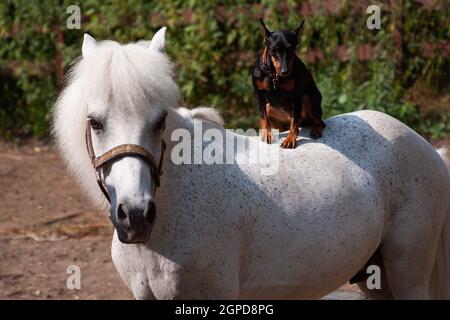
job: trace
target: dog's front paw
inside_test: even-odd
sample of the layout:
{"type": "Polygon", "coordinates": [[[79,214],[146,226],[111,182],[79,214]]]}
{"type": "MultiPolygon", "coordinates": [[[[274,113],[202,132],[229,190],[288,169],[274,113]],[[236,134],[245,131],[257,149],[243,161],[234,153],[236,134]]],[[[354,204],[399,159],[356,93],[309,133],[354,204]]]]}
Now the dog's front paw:
{"type": "Polygon", "coordinates": [[[281,144],[281,146],[282,148],[291,149],[296,147],[297,134],[290,134],[290,132],[286,138],[285,138],[281,144]]]}
{"type": "Polygon", "coordinates": [[[263,129],[262,140],[267,143],[270,144],[272,143],[273,139],[273,135],[271,130],[269,129],[263,129]]]}

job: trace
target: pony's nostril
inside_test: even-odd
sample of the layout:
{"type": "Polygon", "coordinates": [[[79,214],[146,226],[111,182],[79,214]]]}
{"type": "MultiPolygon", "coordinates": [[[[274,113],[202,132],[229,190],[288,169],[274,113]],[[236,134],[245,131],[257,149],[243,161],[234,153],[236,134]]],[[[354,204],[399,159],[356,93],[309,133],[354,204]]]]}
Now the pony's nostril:
{"type": "Polygon", "coordinates": [[[126,230],[128,230],[130,227],[130,223],[129,214],[128,210],[125,205],[121,204],[119,204],[117,208],[117,219],[120,226],[126,230]]]}
{"type": "Polygon", "coordinates": [[[121,230],[125,232],[130,233],[146,234],[151,228],[154,222],[156,213],[156,209],[155,205],[153,201],[149,201],[146,206],[137,206],[131,205],[126,202],[118,205],[115,214],[117,225],[121,230]]]}
{"type": "Polygon", "coordinates": [[[154,201],[149,201],[149,202],[144,213],[144,217],[147,222],[151,225],[153,225],[156,215],[156,207],[154,201]]]}
{"type": "Polygon", "coordinates": [[[117,216],[119,220],[124,220],[128,218],[128,217],[125,206],[123,204],[119,204],[118,207],[117,212],[117,216]]]}

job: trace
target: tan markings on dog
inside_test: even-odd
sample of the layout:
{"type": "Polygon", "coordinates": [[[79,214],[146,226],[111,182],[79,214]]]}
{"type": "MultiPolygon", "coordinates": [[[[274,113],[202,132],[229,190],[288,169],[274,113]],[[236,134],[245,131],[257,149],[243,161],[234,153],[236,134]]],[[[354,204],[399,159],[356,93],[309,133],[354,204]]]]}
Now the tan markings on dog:
{"type": "Polygon", "coordinates": [[[267,63],[267,47],[264,48],[263,57],[263,62],[265,66],[267,63]]]}
{"type": "Polygon", "coordinates": [[[267,119],[261,119],[260,122],[260,127],[263,129],[267,129],[269,126],[267,122],[267,119]]]}
{"type": "Polygon", "coordinates": [[[271,60],[274,66],[275,66],[276,72],[277,74],[281,74],[281,62],[276,59],[272,56],[271,55],[271,60]]]}
{"type": "Polygon", "coordinates": [[[256,80],[256,85],[259,90],[268,90],[270,88],[270,84],[269,81],[263,80],[256,80]]]}
{"type": "Polygon", "coordinates": [[[273,106],[268,103],[267,102],[266,107],[267,117],[271,127],[275,129],[277,129],[281,131],[285,131],[289,129],[292,116],[287,112],[280,108],[273,107],[273,106]]]}
{"type": "Polygon", "coordinates": [[[294,79],[281,79],[281,80],[279,83],[278,88],[285,91],[292,91],[295,87],[296,82],[295,81],[294,79]]]}
{"type": "Polygon", "coordinates": [[[296,144],[297,137],[299,129],[298,122],[295,121],[294,117],[291,118],[290,128],[289,132],[287,136],[283,141],[281,145],[282,148],[295,148],[296,144]]]}
{"type": "Polygon", "coordinates": [[[273,137],[271,130],[271,128],[267,118],[267,116],[266,115],[266,119],[261,119],[260,122],[262,130],[262,140],[267,143],[269,144],[272,143],[273,137]]]}

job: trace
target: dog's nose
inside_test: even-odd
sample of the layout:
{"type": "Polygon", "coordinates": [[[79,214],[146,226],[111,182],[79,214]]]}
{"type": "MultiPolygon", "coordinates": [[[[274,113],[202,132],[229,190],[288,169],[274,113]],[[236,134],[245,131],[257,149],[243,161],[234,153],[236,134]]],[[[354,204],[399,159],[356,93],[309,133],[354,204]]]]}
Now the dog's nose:
{"type": "Polygon", "coordinates": [[[284,76],[288,75],[288,70],[282,70],[281,73],[282,76],[284,76]]]}

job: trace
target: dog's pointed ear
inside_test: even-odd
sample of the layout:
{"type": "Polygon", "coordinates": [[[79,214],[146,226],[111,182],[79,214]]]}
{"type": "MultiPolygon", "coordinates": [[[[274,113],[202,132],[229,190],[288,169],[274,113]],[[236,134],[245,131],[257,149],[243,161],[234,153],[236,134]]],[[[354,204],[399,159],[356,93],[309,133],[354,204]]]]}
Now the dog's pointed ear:
{"type": "Polygon", "coordinates": [[[305,20],[302,20],[297,26],[294,31],[294,32],[297,37],[303,25],[305,20]]]}
{"type": "Polygon", "coordinates": [[[260,23],[261,23],[264,35],[265,40],[268,40],[269,36],[270,38],[271,33],[267,28],[264,23],[262,19],[259,19],[260,23]]]}

